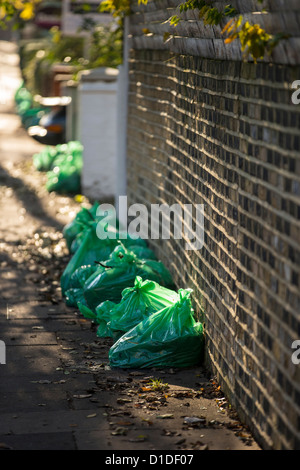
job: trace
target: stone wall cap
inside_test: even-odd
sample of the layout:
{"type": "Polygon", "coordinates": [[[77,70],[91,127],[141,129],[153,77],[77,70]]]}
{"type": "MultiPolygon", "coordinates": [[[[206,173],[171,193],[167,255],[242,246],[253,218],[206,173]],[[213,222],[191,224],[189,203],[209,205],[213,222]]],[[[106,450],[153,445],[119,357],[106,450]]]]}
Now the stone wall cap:
{"type": "Polygon", "coordinates": [[[108,67],[101,67],[89,70],[85,70],[80,73],[80,80],[85,82],[90,81],[106,81],[104,82],[112,81],[116,81],[118,77],[119,73],[119,70],[114,68],[108,67]]]}

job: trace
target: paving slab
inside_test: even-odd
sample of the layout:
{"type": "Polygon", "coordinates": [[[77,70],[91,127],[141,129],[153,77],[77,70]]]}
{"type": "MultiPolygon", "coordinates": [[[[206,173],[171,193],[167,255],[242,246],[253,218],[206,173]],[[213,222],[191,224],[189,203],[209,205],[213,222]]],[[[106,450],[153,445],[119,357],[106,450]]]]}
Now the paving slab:
{"type": "Polygon", "coordinates": [[[60,432],[52,433],[54,432],[39,434],[41,433],[33,433],[27,434],[27,433],[15,435],[7,435],[2,438],[3,440],[1,443],[3,449],[12,450],[77,450],[76,444],[72,431],[68,432],[60,432]]]}
{"type": "Polygon", "coordinates": [[[85,430],[109,429],[110,428],[106,418],[102,412],[95,412],[95,409],[85,410],[65,410],[54,411],[50,410],[30,412],[29,411],[20,413],[3,413],[1,417],[0,430],[0,434],[4,435],[8,433],[19,434],[51,433],[60,432],[68,432],[70,429],[80,427],[80,429],[85,430]]]}

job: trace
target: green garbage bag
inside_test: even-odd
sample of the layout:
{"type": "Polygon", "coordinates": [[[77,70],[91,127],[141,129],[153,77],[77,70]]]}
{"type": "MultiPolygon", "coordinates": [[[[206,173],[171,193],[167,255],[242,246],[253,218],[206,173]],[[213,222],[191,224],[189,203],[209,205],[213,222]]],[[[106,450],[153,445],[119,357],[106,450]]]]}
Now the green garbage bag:
{"type": "Polygon", "coordinates": [[[97,264],[93,264],[95,265],[85,265],[81,266],[75,270],[70,279],[70,284],[71,288],[83,288],[84,285],[87,279],[99,268],[97,264]]]}
{"type": "MultiPolygon", "coordinates": [[[[67,265],[61,277],[61,283],[62,295],[64,296],[66,291],[73,287],[72,285],[71,278],[73,274],[79,267],[99,262],[106,261],[114,250],[121,242],[117,239],[106,237],[108,238],[102,240],[98,238],[96,231],[96,225],[102,221],[98,221],[94,222],[92,221],[86,224],[87,228],[73,240],[71,247],[73,250],[74,243],[80,236],[80,243],[78,247],[67,265]]],[[[146,242],[143,239],[141,246],[139,240],[135,240],[128,237],[124,242],[123,246],[132,247],[132,251],[147,256],[152,256],[152,260],[154,253],[142,245],[146,242]]]]}
{"type": "MultiPolygon", "coordinates": [[[[89,318],[93,317],[95,323],[101,324],[101,328],[97,329],[97,336],[104,336],[103,332],[105,332],[105,336],[109,336],[114,338],[118,338],[149,316],[165,307],[170,305],[179,300],[179,295],[176,291],[160,286],[157,282],[147,280],[143,281],[141,277],[137,276],[132,287],[125,288],[122,293],[122,299],[120,303],[116,304],[110,301],[105,301],[96,307],[95,314],[89,311],[89,318]]],[[[85,317],[87,312],[87,307],[82,311],[79,304],[78,306],[80,310],[85,317]]]]}
{"type": "Polygon", "coordinates": [[[100,311],[100,306],[96,307],[95,313],[87,307],[86,303],[78,301],[78,307],[83,316],[87,319],[89,319],[94,323],[98,325],[97,336],[108,337],[112,336],[110,329],[108,327],[108,321],[109,323],[112,308],[116,305],[113,301],[106,301],[101,304],[101,314],[100,311]]]}
{"type": "Polygon", "coordinates": [[[133,287],[136,276],[140,276],[143,279],[153,280],[164,286],[172,289],[174,286],[170,272],[165,267],[160,261],[139,259],[131,249],[127,249],[123,246],[117,246],[107,261],[103,263],[105,267],[105,271],[96,271],[86,282],[84,286],[84,295],[87,305],[94,311],[99,304],[107,299],[117,303],[121,301],[122,293],[125,287],[133,287]]]}
{"type": "Polygon", "coordinates": [[[72,244],[76,237],[83,232],[86,228],[90,226],[90,224],[95,222],[96,214],[99,204],[99,202],[95,202],[90,209],[83,207],[80,209],[73,220],[64,226],[63,231],[63,235],[66,241],[67,246],[70,252],[73,253],[77,250],[75,248],[71,249],[72,244]]]}
{"type": "Polygon", "coordinates": [[[135,327],[123,335],[111,348],[109,352],[110,367],[127,368],[177,367],[190,367],[199,364],[202,359],[204,342],[203,327],[202,323],[195,321],[190,298],[190,290],[179,289],[179,300],[170,306],[166,307],[150,316],[141,322],[135,327]]]}
{"type": "MultiPolygon", "coordinates": [[[[67,291],[69,298],[76,299],[79,295],[79,291],[76,291],[76,295],[72,293],[72,289],[82,289],[86,280],[97,270],[98,274],[101,270],[101,267],[98,263],[100,261],[106,261],[109,256],[113,251],[121,242],[118,240],[110,239],[100,240],[95,234],[95,230],[91,227],[90,231],[85,233],[86,237],[83,243],[72,257],[64,271],[61,278],[61,283],[62,295],[65,296],[67,291]],[[85,266],[89,263],[93,265],[85,266]]],[[[153,259],[154,252],[140,245],[131,245],[131,243],[136,243],[137,240],[133,240],[129,238],[124,242],[135,254],[139,255],[143,254],[146,260],[149,255],[149,260],[153,259]]],[[[69,301],[68,304],[75,308],[77,305],[77,301],[72,300],[72,306],[69,301]]],[[[106,268],[102,268],[103,272],[106,268]]]]}
{"type": "Polygon", "coordinates": [[[15,102],[17,105],[22,102],[24,101],[28,101],[32,102],[33,100],[33,98],[31,94],[27,89],[25,86],[25,82],[23,80],[15,92],[14,98],[15,102]]]}
{"type": "Polygon", "coordinates": [[[59,165],[55,165],[51,171],[47,172],[47,176],[46,189],[50,192],[54,191],[65,194],[75,194],[80,192],[81,184],[81,174],[83,163],[82,156],[78,154],[74,155],[68,155],[61,161],[59,165]]]}
{"type": "MultiPolygon", "coordinates": [[[[137,257],[141,259],[153,260],[157,260],[156,254],[155,254],[153,250],[142,245],[135,245],[133,239],[133,245],[128,245],[130,246],[130,250],[134,252],[137,257]]],[[[126,241],[125,244],[126,246],[126,241]]]]}
{"type": "Polygon", "coordinates": [[[65,144],[60,144],[56,146],[57,154],[54,159],[50,168],[51,170],[55,166],[59,166],[64,165],[67,161],[72,162],[76,165],[78,165],[78,163],[81,168],[83,147],[81,143],[77,141],[71,141],[65,144]]]}
{"type": "Polygon", "coordinates": [[[14,98],[16,104],[22,100],[22,93],[25,88],[25,84],[24,80],[21,80],[18,86],[15,91],[14,98]]]}
{"type": "Polygon", "coordinates": [[[59,147],[59,151],[62,155],[62,153],[66,154],[70,154],[76,157],[77,156],[82,156],[83,148],[83,146],[80,141],[70,141],[64,144],[61,144],[57,147],[59,147]]]}
{"type": "Polygon", "coordinates": [[[41,152],[33,154],[33,164],[36,170],[41,172],[50,171],[56,158],[59,153],[59,149],[58,146],[45,146],[45,147],[41,152]]]}
{"type": "MultiPolygon", "coordinates": [[[[67,162],[72,163],[80,168],[81,168],[82,164],[82,156],[83,146],[77,141],[70,141],[69,143],[52,146],[48,145],[40,152],[33,155],[33,164],[35,168],[39,171],[51,172],[55,166],[59,167],[67,162]]],[[[33,109],[29,111],[33,114],[33,109]]]]}
{"type": "Polygon", "coordinates": [[[64,293],[66,304],[71,307],[77,307],[79,302],[84,305],[86,304],[83,293],[83,286],[85,282],[95,271],[99,267],[96,265],[87,265],[85,266],[81,266],[75,270],[75,271],[71,276],[69,285],[68,289],[64,293]]]}
{"type": "Polygon", "coordinates": [[[49,192],[55,191],[63,193],[78,193],[80,190],[81,178],[81,174],[83,163],[82,152],[83,148],[80,142],[76,141],[72,141],[66,144],[57,145],[56,148],[57,153],[53,160],[49,160],[50,169],[47,173],[47,179],[46,187],[49,192]]]}
{"type": "Polygon", "coordinates": [[[20,117],[21,117],[31,109],[32,104],[32,100],[30,99],[24,99],[24,100],[18,103],[17,106],[17,112],[20,117]]]}
{"type": "Polygon", "coordinates": [[[68,289],[65,293],[65,301],[67,306],[77,308],[78,304],[78,303],[85,304],[85,300],[83,294],[83,290],[80,288],[70,288],[72,289],[68,289]]]}
{"type": "Polygon", "coordinates": [[[40,120],[49,110],[43,107],[33,107],[29,109],[21,116],[21,121],[25,129],[27,129],[32,126],[35,126],[39,124],[40,120]]]}
{"type": "Polygon", "coordinates": [[[61,277],[61,282],[62,296],[71,286],[71,277],[76,270],[82,266],[90,265],[90,264],[94,265],[95,261],[104,261],[108,259],[111,253],[116,246],[117,241],[108,238],[104,240],[100,240],[97,236],[95,228],[92,226],[84,231],[85,236],[79,247],[71,258],[64,271],[61,277]]]}
{"type": "MultiPolygon", "coordinates": [[[[97,233],[98,224],[102,224],[103,228],[106,232],[110,232],[114,233],[116,237],[115,240],[117,239],[117,229],[119,222],[115,219],[115,215],[112,210],[111,214],[107,215],[104,221],[101,220],[105,218],[102,216],[98,216],[91,213],[90,220],[83,220],[83,217],[81,217],[81,229],[72,242],[70,248],[70,253],[75,253],[80,246],[84,240],[86,236],[86,230],[91,228],[97,233]],[[91,218],[94,217],[94,219],[91,218]]],[[[108,241],[103,243],[109,243],[108,241]]],[[[99,237],[98,238],[100,241],[99,237]]]]}

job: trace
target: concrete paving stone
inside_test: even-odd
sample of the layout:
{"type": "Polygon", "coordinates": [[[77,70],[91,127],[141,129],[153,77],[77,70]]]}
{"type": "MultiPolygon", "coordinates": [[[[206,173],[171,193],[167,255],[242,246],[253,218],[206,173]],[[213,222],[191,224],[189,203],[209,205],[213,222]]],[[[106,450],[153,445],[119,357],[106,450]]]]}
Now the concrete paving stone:
{"type": "Polygon", "coordinates": [[[34,300],[37,296],[37,292],[35,288],[28,284],[24,284],[20,285],[19,273],[15,272],[9,271],[6,276],[0,276],[0,280],[1,290],[5,293],[2,297],[10,300],[16,298],[18,299],[18,302],[23,301],[34,300]],[[9,279],[7,278],[9,275],[9,279]]]}
{"type": "Polygon", "coordinates": [[[186,437],[186,442],[191,445],[197,442],[207,445],[209,450],[247,450],[247,451],[260,449],[259,448],[254,441],[251,445],[245,446],[240,438],[236,436],[234,432],[228,430],[220,429],[213,429],[204,428],[197,430],[190,430],[185,433],[182,432],[182,436],[186,437]]]}
{"type": "Polygon", "coordinates": [[[92,387],[90,388],[77,389],[72,388],[72,392],[70,396],[72,400],[72,404],[71,405],[73,409],[80,410],[85,410],[91,408],[92,404],[96,409],[102,408],[104,414],[105,409],[114,410],[116,406],[116,399],[112,396],[111,392],[106,392],[104,391],[91,393],[92,387]],[[79,398],[85,395],[91,395],[91,398],[79,398]]]}
{"type": "Polygon", "coordinates": [[[0,425],[0,436],[8,433],[21,434],[29,434],[55,432],[65,432],[78,427],[83,430],[110,429],[102,410],[97,411],[94,408],[83,410],[53,411],[44,411],[28,412],[24,411],[20,414],[16,413],[2,413],[0,425]]]}
{"type": "Polygon", "coordinates": [[[79,331],[81,327],[80,322],[76,317],[70,316],[61,317],[55,316],[57,317],[48,317],[47,321],[46,322],[46,327],[47,331],[51,331],[58,332],[61,334],[61,332],[70,331],[74,332],[79,331]]]}
{"type": "MultiPolygon", "coordinates": [[[[81,431],[74,430],[74,439],[76,443],[76,448],[79,450],[113,450],[110,441],[110,437],[105,430],[89,431],[81,431]]],[[[127,446],[128,449],[128,443],[127,446]]],[[[118,446],[119,448],[119,443],[118,446]]]]}
{"type": "Polygon", "coordinates": [[[64,376],[61,372],[56,375],[52,374],[46,374],[38,373],[36,374],[32,374],[29,376],[19,376],[5,377],[1,378],[1,382],[0,391],[1,395],[5,395],[9,393],[17,393],[17,391],[21,390],[25,393],[39,391],[47,388],[52,391],[53,394],[55,394],[56,390],[64,389],[62,387],[64,379],[64,376]]]}
{"type": "Polygon", "coordinates": [[[32,433],[28,435],[27,433],[16,435],[10,435],[0,436],[1,445],[2,443],[12,450],[76,450],[76,444],[73,435],[72,431],[68,432],[64,432],[42,433],[32,433]]]}
{"type": "Polygon", "coordinates": [[[44,386],[38,390],[26,391],[19,389],[7,394],[1,394],[0,411],[1,414],[7,412],[7,410],[13,410],[14,413],[23,413],[23,411],[30,412],[43,410],[44,411],[52,411],[69,410],[69,403],[67,399],[67,395],[65,391],[57,387],[54,393],[53,388],[44,386]]]}
{"type": "MultiPolygon", "coordinates": [[[[39,345],[29,346],[18,345],[18,346],[7,345],[6,350],[6,364],[0,366],[0,377],[9,377],[7,376],[18,377],[42,374],[50,374],[55,373],[56,369],[61,366],[59,355],[60,349],[58,345],[49,345],[41,347],[39,345]]],[[[0,388],[1,390],[1,383],[0,388]]]]}
{"type": "MultiPolygon", "coordinates": [[[[92,375],[84,374],[78,374],[73,377],[66,375],[61,371],[57,371],[57,374],[33,374],[29,376],[17,377],[17,376],[1,378],[1,383],[0,390],[1,396],[18,396],[21,394],[36,394],[47,395],[60,398],[62,396],[66,396],[70,397],[77,394],[88,394],[92,393],[92,397],[101,398],[97,406],[100,406],[103,402],[102,397],[90,391],[97,387],[92,375]]],[[[108,396],[103,395],[105,400],[104,404],[110,403],[113,399],[110,393],[108,396]]],[[[26,411],[26,407],[24,405],[24,411],[26,411]]]]}
{"type": "Polygon", "coordinates": [[[98,339],[96,335],[96,332],[91,330],[90,325],[89,325],[86,330],[78,330],[78,335],[74,334],[74,332],[63,331],[63,332],[58,334],[58,339],[59,341],[70,342],[89,343],[93,343],[98,339]]]}
{"type": "MultiPolygon", "coordinates": [[[[75,430],[74,436],[78,450],[103,450],[110,451],[114,450],[119,451],[129,451],[130,449],[139,450],[175,450],[179,447],[175,443],[179,438],[174,441],[168,437],[162,436],[158,433],[151,433],[151,439],[148,440],[149,436],[146,432],[141,433],[141,432],[128,429],[126,436],[114,435],[111,433],[115,432],[112,428],[109,433],[105,432],[101,430],[85,432],[75,430]]],[[[134,456],[134,451],[132,453],[134,456]]]]}
{"type": "MultiPolygon", "coordinates": [[[[36,300],[23,302],[15,302],[12,298],[6,301],[0,300],[0,318],[8,319],[7,318],[13,319],[48,318],[51,313],[52,308],[48,305],[43,305],[36,300]]],[[[60,315],[60,314],[57,308],[54,309],[55,315],[60,315]]],[[[68,314],[63,313],[63,315],[68,317],[68,314]]]]}
{"type": "Polygon", "coordinates": [[[0,316],[0,330],[1,332],[5,331],[5,328],[9,329],[22,328],[26,329],[28,332],[33,331],[33,332],[38,331],[50,332],[63,331],[79,331],[81,327],[80,322],[78,319],[66,316],[65,318],[50,317],[48,316],[44,318],[11,318],[7,319],[0,316]]]}
{"type": "Polygon", "coordinates": [[[79,393],[87,393],[88,390],[96,387],[96,384],[92,374],[82,374],[78,373],[73,376],[62,373],[59,377],[58,381],[60,382],[59,385],[62,390],[67,391],[79,393]]]}
{"type": "Polygon", "coordinates": [[[15,328],[11,331],[1,331],[1,339],[5,342],[6,346],[32,345],[57,345],[57,341],[56,338],[55,333],[51,332],[37,331],[32,331],[28,332],[22,328],[15,328]]]}

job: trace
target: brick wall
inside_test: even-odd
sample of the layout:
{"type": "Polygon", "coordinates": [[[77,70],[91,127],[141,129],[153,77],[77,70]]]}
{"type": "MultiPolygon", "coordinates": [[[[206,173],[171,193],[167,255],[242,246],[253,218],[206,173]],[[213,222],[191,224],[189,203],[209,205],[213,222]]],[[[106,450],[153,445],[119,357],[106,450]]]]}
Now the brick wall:
{"type": "MultiPolygon", "coordinates": [[[[207,362],[217,376],[223,390],[264,448],[285,449],[300,449],[300,365],[293,365],[291,343],[300,337],[300,127],[300,107],[291,103],[291,83],[300,77],[300,66],[295,63],[276,64],[266,61],[257,65],[227,58],[223,60],[160,47],[153,37],[140,40],[137,25],[145,26],[145,14],[150,15],[148,27],[164,17],[153,3],[143,8],[143,22],[137,12],[131,19],[131,48],[129,62],[129,86],[127,170],[129,205],[137,202],[149,205],[154,203],[205,204],[205,237],[203,249],[195,251],[185,251],[185,240],[152,240],[151,244],[159,257],[170,269],[178,287],[193,287],[193,301],[197,314],[205,323],[207,346],[207,362]]],[[[290,55],[296,61],[292,43],[289,47],[290,55]]]]}

